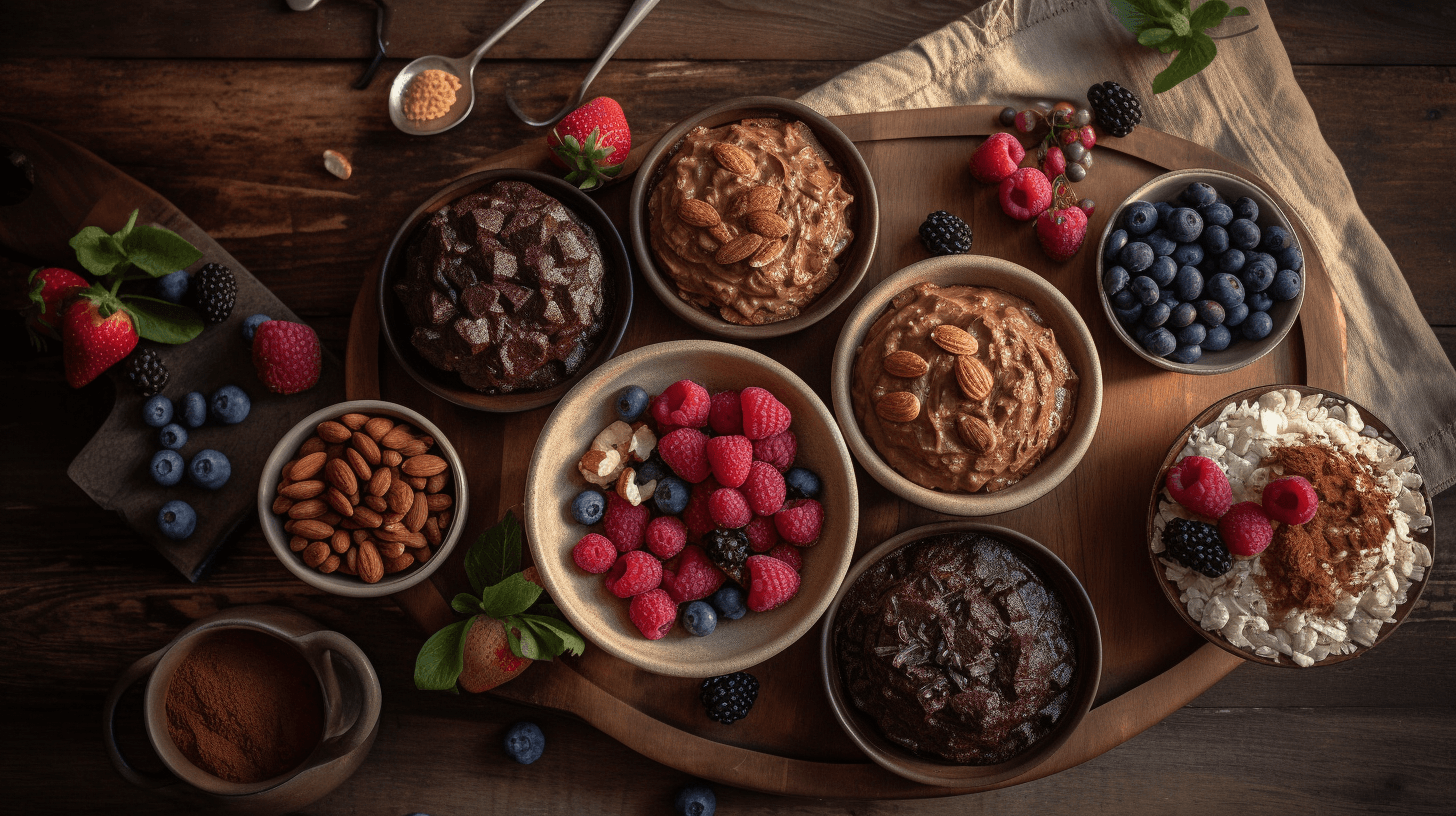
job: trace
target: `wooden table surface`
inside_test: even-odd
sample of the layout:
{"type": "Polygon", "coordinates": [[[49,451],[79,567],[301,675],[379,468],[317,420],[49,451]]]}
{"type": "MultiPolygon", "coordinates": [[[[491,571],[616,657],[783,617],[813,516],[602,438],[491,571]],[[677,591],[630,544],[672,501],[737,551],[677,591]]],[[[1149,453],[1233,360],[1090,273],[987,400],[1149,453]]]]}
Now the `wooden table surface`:
{"type": "MultiPolygon", "coordinates": [[[[502,95],[512,90],[532,112],[553,109],[577,83],[629,4],[627,0],[557,0],[543,6],[500,44],[477,71],[477,109],[467,124],[431,140],[408,139],[389,125],[382,102],[389,80],[405,59],[427,53],[464,54],[510,13],[515,1],[397,0],[389,60],[367,92],[348,87],[364,64],[373,12],[359,3],[329,2],[308,13],[289,12],[281,0],[205,4],[189,0],[76,0],[53,3],[0,2],[0,112],[37,123],[81,144],[170,199],[318,330],[327,345],[342,356],[349,315],[365,266],[416,202],[481,158],[540,136],[510,116],[502,95]],[[342,183],[321,171],[319,153],[328,147],[352,157],[356,176],[342,183]]],[[[409,679],[422,634],[392,603],[354,601],[311,590],[282,569],[253,526],[209,579],[195,586],[84,496],[64,470],[110,410],[110,386],[99,382],[75,392],[64,384],[58,352],[30,352],[15,314],[6,312],[0,330],[0,617],[0,780],[9,812],[172,813],[167,802],[126,785],[108,765],[100,739],[100,704],[115,677],[195,618],[242,603],[280,604],[308,614],[355,639],[379,668],[386,702],[379,739],[361,771],[307,814],[667,813],[686,775],[642,758],[574,719],[490,699],[417,692],[409,679]],[[524,767],[503,757],[499,737],[510,723],[527,717],[543,725],[547,755],[524,767]]],[[[1421,605],[1389,641],[1358,661],[1311,673],[1245,666],[1151,730],[1083,766],[1028,785],[966,797],[902,803],[793,800],[719,787],[719,813],[1370,813],[1451,813],[1456,736],[1456,569],[1448,557],[1434,570],[1421,605]]],[[[1304,89],[1367,214],[1391,249],[1449,355],[1456,347],[1456,232],[1449,189],[1456,170],[1456,10],[1444,0],[1270,0],[1270,11],[1304,89]]],[[[977,0],[839,0],[670,0],[659,7],[601,74],[592,91],[621,99],[636,132],[654,133],[713,100],[758,93],[796,95],[854,65],[905,45],[978,5],[977,0]]],[[[14,306],[15,265],[2,261],[4,308],[14,306]]],[[[1438,519],[1456,518],[1456,490],[1435,500],[1438,519]]],[[[1450,523],[1438,525],[1441,552],[1456,544],[1450,523]]]]}

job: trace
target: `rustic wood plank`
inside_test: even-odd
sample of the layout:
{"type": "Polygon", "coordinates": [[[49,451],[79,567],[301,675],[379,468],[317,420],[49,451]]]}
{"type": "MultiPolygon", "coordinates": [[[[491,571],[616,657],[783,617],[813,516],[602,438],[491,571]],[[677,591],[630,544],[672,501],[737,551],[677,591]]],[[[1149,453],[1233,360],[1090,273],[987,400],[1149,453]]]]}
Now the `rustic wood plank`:
{"type": "MultiPolygon", "coordinates": [[[[1451,65],[1456,59],[1451,43],[1456,36],[1456,6],[1444,0],[1402,0],[1398,2],[1381,2],[1377,0],[1266,0],[1268,12],[1294,65],[1451,65]]],[[[1236,18],[1224,27],[1232,32],[1243,29],[1251,18],[1236,18]]]]}

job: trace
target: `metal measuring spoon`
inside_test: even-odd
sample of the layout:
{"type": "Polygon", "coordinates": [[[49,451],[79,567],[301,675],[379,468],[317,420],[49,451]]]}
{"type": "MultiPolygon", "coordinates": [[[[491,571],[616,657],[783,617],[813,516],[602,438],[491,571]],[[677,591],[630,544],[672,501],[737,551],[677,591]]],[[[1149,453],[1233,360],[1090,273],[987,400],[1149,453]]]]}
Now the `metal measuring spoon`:
{"type": "Polygon", "coordinates": [[[458,59],[435,55],[423,56],[406,65],[393,80],[388,97],[388,107],[391,120],[399,130],[412,135],[431,135],[444,132],[456,126],[470,114],[475,103],[474,70],[484,54],[506,34],[545,0],[527,0],[519,9],[470,54],[458,59]],[[439,118],[423,121],[412,120],[405,116],[402,106],[405,90],[419,73],[436,68],[456,76],[462,82],[455,101],[449,111],[439,118]]]}

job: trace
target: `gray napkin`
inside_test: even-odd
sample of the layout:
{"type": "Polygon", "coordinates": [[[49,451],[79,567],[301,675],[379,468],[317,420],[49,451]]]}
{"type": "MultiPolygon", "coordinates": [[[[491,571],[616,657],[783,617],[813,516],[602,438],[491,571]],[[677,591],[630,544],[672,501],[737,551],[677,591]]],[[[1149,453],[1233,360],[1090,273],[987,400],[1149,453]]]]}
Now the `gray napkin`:
{"type": "Polygon", "coordinates": [[[1152,78],[1166,66],[1168,58],[1140,45],[1114,17],[1106,0],[995,0],[900,51],[848,71],[799,98],[825,115],[976,104],[1023,104],[1035,99],[1083,100],[1090,84],[1110,79],[1134,90],[1143,102],[1144,125],[1200,143],[1255,171],[1286,199],[1309,230],[1344,310],[1348,335],[1348,396],[1369,407],[1412,447],[1433,495],[1456,483],[1456,373],[1423,317],[1391,254],[1362,213],[1341,165],[1322,137],[1312,110],[1295,79],[1286,53],[1261,0],[1241,0],[1252,16],[1232,19],[1220,29],[1232,33],[1259,23],[1254,34],[1219,41],[1219,56],[1209,68],[1166,93],[1153,95],[1152,78]]]}

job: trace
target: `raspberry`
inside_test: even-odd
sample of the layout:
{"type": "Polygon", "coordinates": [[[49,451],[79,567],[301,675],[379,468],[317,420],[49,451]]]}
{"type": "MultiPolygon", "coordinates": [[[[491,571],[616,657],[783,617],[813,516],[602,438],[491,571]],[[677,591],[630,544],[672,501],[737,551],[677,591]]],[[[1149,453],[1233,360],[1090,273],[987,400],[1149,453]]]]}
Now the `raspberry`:
{"type": "Polygon", "coordinates": [[[764,612],[775,608],[792,599],[799,589],[800,577],[790,564],[773,557],[764,555],[755,555],[748,558],[746,564],[750,575],[749,592],[746,604],[751,611],[764,612]]]}
{"type": "Polygon", "coordinates": [[[775,527],[783,538],[791,543],[806,546],[815,542],[819,537],[824,517],[822,505],[814,499],[803,499],[791,502],[774,515],[775,527]]]}
{"type": "Polygon", "coordinates": [[[715,491],[711,496],[709,502],[710,515],[715,525],[725,528],[734,529],[745,527],[753,517],[744,495],[734,488],[725,487],[715,491]]]}
{"type": "Polygon", "coordinates": [[[621,554],[605,577],[605,587],[619,598],[628,598],[656,588],[660,585],[663,575],[661,562],[650,553],[640,550],[634,550],[621,554]]]}
{"type": "Polygon", "coordinates": [[[730,390],[711,395],[710,404],[709,425],[714,432],[721,435],[729,435],[742,434],[742,412],[739,392],[735,390],[730,390]]]}
{"type": "Polygon", "coordinates": [[[771,516],[755,516],[744,529],[749,540],[750,548],[755,553],[767,552],[780,542],[780,538],[771,516]]]}
{"type": "Polygon", "coordinates": [[[666,388],[652,407],[654,417],[661,424],[668,424],[683,427],[701,428],[708,423],[710,408],[710,399],[708,393],[704,387],[690,380],[681,380],[666,388]]]}
{"type": "Polygon", "coordinates": [[[781,543],[773,548],[768,552],[768,556],[782,561],[788,564],[797,572],[801,572],[803,563],[802,559],[802,555],[799,548],[786,543],[781,543]]]}
{"type": "Polygon", "coordinates": [[[762,461],[752,462],[749,475],[741,489],[751,510],[758,516],[771,516],[783,506],[786,494],[786,486],[784,477],[772,464],[762,461]]]}
{"type": "Polygon", "coordinates": [[[663,589],[653,589],[633,597],[629,609],[629,618],[649,641],[663,638],[673,627],[677,612],[676,605],[663,589]]]}
{"type": "Polygon", "coordinates": [[[733,435],[713,437],[707,441],[705,452],[714,476],[720,484],[726,487],[736,488],[742,485],[749,475],[749,469],[753,459],[754,444],[743,436],[733,435]]]}
{"type": "Polygon", "coordinates": [[[1037,238],[1044,252],[1054,261],[1067,261],[1080,250],[1085,238],[1087,227],[1087,214],[1075,205],[1056,210],[1048,209],[1037,218],[1036,225],[1037,238]]]}
{"type": "Polygon", "coordinates": [[[710,475],[710,467],[706,452],[708,437],[699,430],[692,428],[680,428],[660,437],[657,449],[661,458],[678,476],[691,483],[700,483],[710,475]]]}
{"type": "Polygon", "coordinates": [[[605,535],[614,545],[619,552],[626,552],[640,549],[644,542],[645,532],[650,515],[650,510],[646,504],[634,506],[614,492],[608,496],[608,505],[603,522],[605,535]]]}
{"type": "Polygon", "coordinates": [[[1040,163],[1040,168],[1049,180],[1054,182],[1056,177],[1065,173],[1067,166],[1066,156],[1059,146],[1051,146],[1046,151],[1040,163]]]}
{"type": "Polygon", "coordinates": [[[797,439],[793,432],[787,431],[753,442],[754,458],[769,463],[782,473],[788,470],[792,465],[797,455],[797,439]]]}
{"type": "Polygon", "coordinates": [[[781,433],[789,428],[792,418],[790,410],[766,390],[758,387],[744,388],[740,395],[740,401],[743,418],[744,435],[753,440],[763,439],[781,433]]]}
{"type": "Polygon", "coordinates": [[[1028,167],[1017,170],[1000,182],[999,199],[1003,212],[1014,219],[1025,221],[1036,217],[1052,203],[1052,187],[1046,176],[1037,169],[1028,167]]]}
{"type": "Polygon", "coordinates": [[[1273,527],[1263,508],[1256,502],[1247,501],[1234,504],[1220,519],[1218,525],[1219,534],[1231,554],[1238,556],[1253,556],[1263,551],[1272,541],[1273,527]]]}
{"type": "Polygon", "coordinates": [[[996,184],[1011,175],[1025,157],[1025,149],[1013,135],[1003,132],[998,132],[990,135],[971,155],[969,163],[971,175],[978,181],[989,184],[996,184]]]}
{"type": "Polygon", "coordinates": [[[717,591],[726,580],[726,575],[710,561],[703,549],[695,545],[688,545],[683,549],[675,572],[664,571],[662,586],[673,600],[679,602],[687,602],[707,597],[717,591]]]}
{"type": "Polygon", "coordinates": [[[572,548],[572,557],[577,566],[590,574],[600,574],[609,571],[618,557],[618,551],[609,539],[597,533],[588,533],[572,548]]]}
{"type": "Polygon", "coordinates": [[[1271,481],[1265,487],[1262,494],[1263,507],[1268,516],[1283,523],[1290,524],[1304,524],[1314,518],[1319,505],[1319,498],[1313,487],[1303,476],[1290,476],[1271,481]]]}
{"type": "Polygon", "coordinates": [[[1188,456],[1170,468],[1164,484],[1172,498],[1190,511],[1209,518],[1218,519],[1228,510],[1232,502],[1232,492],[1227,476],[1212,459],[1200,456],[1188,456]]]}
{"type": "Polygon", "coordinates": [[[645,534],[646,546],[654,554],[663,559],[668,559],[678,554],[686,544],[687,532],[682,521],[673,516],[661,516],[651,520],[647,526],[645,534]]]}
{"type": "Polygon", "coordinates": [[[322,364],[321,347],[318,337],[312,328],[303,324],[271,319],[259,325],[256,330],[252,350],[252,359],[259,378],[269,390],[281,394],[299,393],[313,387],[319,380],[322,364]]]}
{"type": "Polygon", "coordinates": [[[709,505],[711,495],[720,487],[714,479],[709,479],[693,487],[691,497],[682,515],[690,540],[697,540],[714,528],[709,505]]]}

